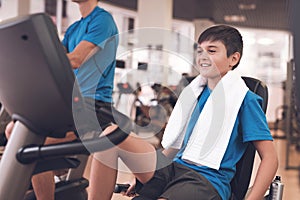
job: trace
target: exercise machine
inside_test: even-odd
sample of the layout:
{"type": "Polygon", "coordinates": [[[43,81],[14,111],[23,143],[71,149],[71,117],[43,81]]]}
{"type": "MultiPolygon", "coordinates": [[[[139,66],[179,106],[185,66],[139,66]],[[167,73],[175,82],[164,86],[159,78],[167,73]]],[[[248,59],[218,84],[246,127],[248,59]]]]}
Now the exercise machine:
{"type": "Polygon", "coordinates": [[[68,168],[72,169],[66,181],[56,185],[56,199],[70,199],[79,200],[86,199],[85,189],[89,183],[82,175],[87,157],[90,153],[104,150],[110,148],[124,140],[128,135],[131,129],[131,122],[127,120],[127,117],[118,112],[110,113],[104,109],[100,111],[104,119],[113,114],[119,127],[106,137],[98,137],[102,130],[95,116],[94,104],[87,104],[81,93],[79,85],[75,77],[68,59],[57,35],[56,29],[50,17],[42,13],[19,17],[0,23],[0,41],[1,45],[0,64],[0,102],[15,123],[12,133],[0,162],[1,177],[0,182],[0,199],[13,200],[21,200],[30,186],[31,176],[44,171],[68,168]],[[62,138],[69,131],[75,131],[80,135],[80,140],[65,143],[50,145],[43,145],[46,137],[62,138]]]}

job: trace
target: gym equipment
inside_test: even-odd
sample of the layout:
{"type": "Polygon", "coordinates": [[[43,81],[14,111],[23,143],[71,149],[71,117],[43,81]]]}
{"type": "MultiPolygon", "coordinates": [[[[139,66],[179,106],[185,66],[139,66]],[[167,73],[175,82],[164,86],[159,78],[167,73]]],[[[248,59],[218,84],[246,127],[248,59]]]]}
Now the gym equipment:
{"type": "MultiPolygon", "coordinates": [[[[69,168],[73,168],[69,174],[67,180],[56,186],[56,199],[72,199],[79,200],[86,199],[85,189],[89,183],[82,175],[87,157],[90,153],[107,149],[123,141],[131,130],[131,122],[127,120],[127,117],[116,111],[113,115],[118,123],[119,127],[109,135],[95,139],[90,136],[101,134],[101,129],[95,117],[94,104],[88,104],[82,96],[68,59],[57,35],[56,28],[49,16],[43,13],[14,18],[0,23],[0,41],[1,45],[0,64],[0,101],[8,113],[15,122],[11,137],[6,146],[0,165],[1,176],[0,183],[0,199],[13,200],[23,199],[25,193],[30,185],[31,175],[45,171],[69,168]],[[79,133],[82,140],[54,145],[43,145],[46,137],[64,137],[67,131],[75,131],[79,133]],[[76,157],[72,156],[80,154],[76,157]]],[[[98,112],[103,113],[103,119],[112,114],[103,109],[98,112]]]]}
{"type": "Polygon", "coordinates": [[[130,111],[130,115],[133,119],[135,123],[135,133],[139,134],[141,132],[154,132],[156,137],[161,141],[164,129],[175,104],[177,99],[177,97],[174,92],[169,88],[158,83],[151,84],[151,88],[153,92],[154,96],[152,99],[149,99],[149,103],[144,103],[142,100],[144,86],[137,83],[137,89],[131,94],[134,94],[134,100],[131,107],[130,111]]]}
{"type": "Polygon", "coordinates": [[[285,92],[286,112],[286,120],[285,118],[286,123],[285,124],[286,126],[284,130],[286,137],[287,140],[286,145],[285,167],[286,169],[290,169],[299,170],[300,168],[300,164],[298,163],[292,163],[291,160],[291,149],[294,148],[298,151],[300,151],[300,133],[299,129],[300,125],[299,108],[296,104],[300,105],[297,101],[297,87],[298,87],[296,83],[296,74],[295,61],[291,59],[288,63],[287,68],[287,78],[285,92]]]}

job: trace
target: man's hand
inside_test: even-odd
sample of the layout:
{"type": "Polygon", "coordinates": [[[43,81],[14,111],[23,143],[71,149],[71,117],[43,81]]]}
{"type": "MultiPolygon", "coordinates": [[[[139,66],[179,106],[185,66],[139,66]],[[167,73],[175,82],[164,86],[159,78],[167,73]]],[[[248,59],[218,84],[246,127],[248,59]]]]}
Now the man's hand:
{"type": "Polygon", "coordinates": [[[71,64],[72,68],[75,69],[79,68],[85,60],[87,60],[89,56],[93,51],[96,47],[96,45],[90,42],[86,41],[81,41],[72,52],[68,53],[67,55],[71,64]]]}

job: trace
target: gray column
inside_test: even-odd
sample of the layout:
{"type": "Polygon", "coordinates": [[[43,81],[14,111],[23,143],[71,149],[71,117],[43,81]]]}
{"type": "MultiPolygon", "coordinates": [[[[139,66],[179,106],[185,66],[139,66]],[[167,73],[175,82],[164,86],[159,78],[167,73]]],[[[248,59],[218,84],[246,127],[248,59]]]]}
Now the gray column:
{"type": "Polygon", "coordinates": [[[173,0],[138,0],[138,26],[141,27],[155,27],[166,28],[170,29],[172,24],[173,6],[173,0]]]}
{"type": "MultiPolygon", "coordinates": [[[[155,29],[155,34],[150,34],[154,31],[149,30],[148,34],[139,36],[139,46],[151,46],[154,48],[160,46],[164,49],[165,47],[169,46],[170,41],[169,39],[170,31],[172,27],[173,11],[173,0],[138,0],[138,23],[137,21],[138,28],[151,28],[155,29]]],[[[163,51],[161,51],[159,56],[160,64],[164,66],[168,66],[168,55],[163,51]]],[[[164,67],[163,70],[163,81],[162,79],[163,84],[168,84],[168,73],[169,71],[167,67],[164,67]]]]}
{"type": "Polygon", "coordinates": [[[214,22],[209,19],[204,19],[204,18],[202,19],[196,19],[193,21],[195,28],[195,41],[198,41],[198,38],[203,31],[209,27],[215,24],[214,22]]]}
{"type": "Polygon", "coordinates": [[[17,14],[18,16],[23,15],[28,15],[30,12],[30,2],[31,4],[30,0],[18,0],[18,14],[17,14]]]}

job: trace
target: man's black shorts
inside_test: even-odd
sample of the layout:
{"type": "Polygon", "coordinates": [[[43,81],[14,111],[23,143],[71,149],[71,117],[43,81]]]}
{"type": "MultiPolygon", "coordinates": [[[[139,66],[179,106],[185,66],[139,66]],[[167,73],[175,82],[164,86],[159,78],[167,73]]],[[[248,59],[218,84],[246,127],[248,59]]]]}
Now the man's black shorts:
{"type": "Polygon", "coordinates": [[[84,98],[84,111],[80,112],[78,112],[78,115],[75,121],[79,123],[75,125],[77,129],[74,133],[79,137],[90,131],[97,131],[100,133],[106,128],[112,124],[113,123],[115,123],[114,114],[112,113],[117,112],[112,103],[99,101],[100,100],[95,100],[91,98],[84,98]],[[103,113],[102,109],[104,109],[106,113],[103,113]]]}
{"type": "Polygon", "coordinates": [[[97,118],[101,128],[103,130],[112,123],[116,122],[115,121],[113,113],[115,110],[112,103],[100,101],[101,100],[96,100],[89,98],[85,98],[85,102],[87,106],[92,106],[95,110],[97,118]],[[104,116],[100,109],[104,109],[107,111],[105,112],[111,113],[111,115],[107,114],[104,116]]]}

